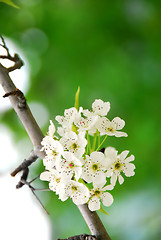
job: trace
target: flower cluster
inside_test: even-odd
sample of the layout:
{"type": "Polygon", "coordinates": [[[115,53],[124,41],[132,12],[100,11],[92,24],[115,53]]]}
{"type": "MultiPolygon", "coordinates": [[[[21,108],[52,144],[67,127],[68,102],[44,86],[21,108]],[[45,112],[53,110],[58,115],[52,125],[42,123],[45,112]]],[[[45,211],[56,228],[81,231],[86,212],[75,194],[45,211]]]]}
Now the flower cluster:
{"type": "Polygon", "coordinates": [[[43,162],[46,169],[40,176],[41,180],[49,181],[49,188],[57,194],[63,202],[69,198],[77,205],[87,203],[90,210],[92,211],[99,210],[102,202],[104,206],[110,206],[113,202],[113,197],[109,191],[113,189],[117,181],[121,184],[124,182],[123,174],[128,177],[135,175],[134,174],[135,165],[130,162],[134,160],[134,155],[128,157],[129,151],[123,151],[120,155],[114,147],[101,148],[107,137],[108,136],[127,137],[126,133],[121,131],[125,124],[124,120],[116,116],[111,122],[106,116],[110,109],[110,103],[98,99],[93,102],[91,111],[85,110],[81,107],[78,109],[74,107],[65,110],[64,116],[56,116],[56,121],[61,125],[57,130],[59,137],[56,134],[56,129],[52,121],[50,121],[49,131],[42,141],[42,149],[46,154],[43,162]]]}

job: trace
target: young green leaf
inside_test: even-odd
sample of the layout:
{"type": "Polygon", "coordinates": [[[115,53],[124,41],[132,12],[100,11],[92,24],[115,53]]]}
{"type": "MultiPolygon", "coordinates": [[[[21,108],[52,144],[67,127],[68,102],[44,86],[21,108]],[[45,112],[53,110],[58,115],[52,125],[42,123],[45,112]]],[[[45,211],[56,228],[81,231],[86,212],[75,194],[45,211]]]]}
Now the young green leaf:
{"type": "Polygon", "coordinates": [[[107,215],[109,215],[102,207],[101,205],[99,211],[107,215]]]}
{"type": "Polygon", "coordinates": [[[75,95],[75,107],[78,111],[79,109],[79,99],[80,87],[78,87],[78,89],[75,95]]]}
{"type": "Polygon", "coordinates": [[[0,2],[2,2],[11,6],[15,8],[20,8],[15,4],[14,3],[12,0],[0,0],[0,2]]]}

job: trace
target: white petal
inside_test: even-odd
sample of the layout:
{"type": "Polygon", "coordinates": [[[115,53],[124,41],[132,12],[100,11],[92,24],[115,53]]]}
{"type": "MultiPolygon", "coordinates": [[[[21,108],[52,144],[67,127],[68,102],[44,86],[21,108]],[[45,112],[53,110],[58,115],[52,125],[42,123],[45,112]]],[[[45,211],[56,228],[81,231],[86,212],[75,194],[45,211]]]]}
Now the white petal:
{"type": "Polygon", "coordinates": [[[113,186],[116,184],[117,179],[117,175],[114,173],[116,172],[114,172],[111,177],[110,181],[113,186]]]}
{"type": "Polygon", "coordinates": [[[121,162],[125,159],[129,152],[128,150],[124,151],[119,155],[120,162],[121,162]]]}
{"type": "Polygon", "coordinates": [[[103,173],[99,174],[101,175],[95,177],[93,180],[93,187],[96,188],[102,188],[106,183],[106,175],[103,173]]]}
{"type": "Polygon", "coordinates": [[[119,174],[118,176],[118,180],[121,185],[124,181],[124,178],[119,174]]]}
{"type": "Polygon", "coordinates": [[[60,136],[64,136],[66,132],[65,130],[66,129],[62,127],[58,127],[57,131],[60,136]]]}
{"type": "Polygon", "coordinates": [[[101,152],[97,152],[95,151],[91,153],[90,156],[93,163],[98,163],[99,162],[100,163],[104,161],[105,159],[104,154],[101,152]]]}
{"type": "Polygon", "coordinates": [[[65,109],[64,114],[65,117],[70,118],[74,117],[78,112],[76,108],[75,107],[71,107],[73,108],[65,109]]]}
{"type": "Polygon", "coordinates": [[[128,135],[126,134],[128,133],[115,131],[114,135],[117,137],[127,137],[128,135]]]}
{"type": "Polygon", "coordinates": [[[125,169],[126,167],[129,171],[133,171],[135,169],[135,165],[132,163],[128,163],[125,165],[125,169]]]}
{"type": "Polygon", "coordinates": [[[95,125],[99,132],[102,133],[107,134],[108,130],[107,132],[107,128],[109,128],[111,123],[106,117],[99,117],[95,125]]]}
{"type": "Polygon", "coordinates": [[[113,190],[114,186],[110,184],[110,185],[105,186],[103,189],[103,191],[109,190],[113,190]]]}
{"type": "Polygon", "coordinates": [[[109,159],[114,160],[112,162],[116,160],[117,160],[117,155],[118,151],[114,148],[112,147],[108,147],[104,150],[106,151],[104,152],[106,157],[111,158],[109,159]]]}
{"type": "Polygon", "coordinates": [[[93,112],[92,112],[87,109],[86,109],[82,111],[83,115],[87,117],[92,116],[93,116],[93,112]]]}
{"type": "Polygon", "coordinates": [[[87,202],[89,199],[89,191],[87,187],[83,184],[79,183],[78,187],[78,191],[77,191],[72,195],[72,199],[75,204],[78,205],[87,203],[87,202]]]}
{"type": "Polygon", "coordinates": [[[108,171],[107,169],[106,176],[109,178],[112,174],[114,169],[113,165],[108,171]]]}
{"type": "Polygon", "coordinates": [[[116,130],[121,130],[125,125],[125,121],[118,117],[115,117],[112,121],[115,125],[116,126],[116,130]]]}
{"type": "Polygon", "coordinates": [[[40,179],[43,181],[49,181],[51,176],[51,173],[47,171],[43,172],[40,174],[40,179]]]}
{"type": "Polygon", "coordinates": [[[65,136],[67,139],[72,139],[73,141],[77,140],[78,137],[76,133],[72,131],[68,132],[65,134],[65,136]]]}
{"type": "Polygon", "coordinates": [[[78,167],[74,169],[75,175],[75,179],[78,181],[82,174],[82,168],[80,167],[78,167]]]}
{"type": "Polygon", "coordinates": [[[125,161],[123,162],[128,163],[132,161],[134,161],[135,158],[134,155],[132,155],[126,159],[125,160],[125,161]]]}
{"type": "Polygon", "coordinates": [[[101,194],[101,198],[104,205],[106,206],[110,206],[113,202],[113,197],[110,193],[106,192],[105,192],[101,194]]]}
{"type": "Polygon", "coordinates": [[[49,136],[53,137],[56,129],[55,130],[55,126],[53,122],[52,121],[51,119],[50,121],[50,125],[48,131],[49,132],[49,136]]]}
{"type": "Polygon", "coordinates": [[[100,209],[100,199],[99,201],[98,197],[94,196],[95,197],[92,197],[88,204],[88,206],[91,211],[95,211],[100,209]]]}
{"type": "MultiPolygon", "coordinates": [[[[135,165],[134,164],[130,164],[133,166],[127,166],[127,168],[123,169],[123,171],[125,175],[125,176],[129,177],[134,175],[135,174],[134,169],[135,169],[135,165]]],[[[129,165],[129,164],[128,163],[128,165],[129,165]]]]}
{"type": "Polygon", "coordinates": [[[59,194],[59,199],[62,201],[66,201],[67,200],[69,196],[68,196],[65,194],[59,194]]]}

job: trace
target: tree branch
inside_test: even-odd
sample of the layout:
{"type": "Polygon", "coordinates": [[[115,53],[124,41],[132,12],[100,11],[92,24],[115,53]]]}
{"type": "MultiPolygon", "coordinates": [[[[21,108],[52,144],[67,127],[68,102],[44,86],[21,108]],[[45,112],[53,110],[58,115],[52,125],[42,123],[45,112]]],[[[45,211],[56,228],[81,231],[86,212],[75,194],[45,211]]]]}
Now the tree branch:
{"type": "MultiPolygon", "coordinates": [[[[45,155],[41,150],[40,152],[41,146],[41,142],[43,138],[43,134],[40,129],[33,116],[30,110],[25,101],[25,107],[20,107],[23,98],[24,101],[24,96],[20,94],[21,95],[17,95],[18,93],[16,88],[11,79],[9,75],[9,69],[5,68],[1,63],[0,65],[0,83],[9,98],[14,109],[25,128],[34,146],[34,154],[43,159],[45,155]]],[[[105,229],[101,221],[96,212],[92,212],[89,210],[87,205],[86,204],[84,205],[79,205],[78,207],[89,228],[91,232],[96,238],[98,240],[110,240],[110,238],[105,229]]],[[[27,170],[23,174],[21,178],[21,180],[27,178],[28,172],[27,174],[27,170]]],[[[4,40],[2,37],[3,46],[6,50],[8,54],[9,53],[8,49],[5,44],[4,40]]],[[[24,181],[21,182],[24,183],[24,181]]]]}
{"type": "Polygon", "coordinates": [[[34,146],[34,151],[36,155],[42,158],[44,158],[44,154],[41,150],[40,152],[41,146],[41,142],[44,136],[43,135],[31,112],[27,104],[26,103],[24,108],[20,107],[22,104],[22,100],[21,102],[22,96],[20,99],[20,96],[16,96],[16,94],[10,94],[18,91],[11,79],[9,75],[8,71],[1,63],[0,65],[0,83],[6,93],[4,96],[8,96],[14,109],[25,128],[34,146]]]}
{"type": "Polygon", "coordinates": [[[91,212],[88,207],[87,204],[82,204],[84,205],[78,205],[78,207],[81,213],[89,228],[92,235],[95,235],[97,240],[109,240],[111,239],[108,234],[101,221],[97,213],[95,212],[91,212]]]}

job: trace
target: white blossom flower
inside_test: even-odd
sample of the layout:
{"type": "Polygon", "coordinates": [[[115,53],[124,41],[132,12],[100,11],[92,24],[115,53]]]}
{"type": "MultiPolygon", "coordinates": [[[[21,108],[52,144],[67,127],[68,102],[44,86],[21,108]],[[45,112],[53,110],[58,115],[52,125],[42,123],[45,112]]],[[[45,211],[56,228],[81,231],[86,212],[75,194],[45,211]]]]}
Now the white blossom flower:
{"type": "Polygon", "coordinates": [[[121,119],[118,117],[116,117],[111,121],[105,117],[100,117],[96,123],[96,126],[98,130],[101,134],[101,135],[105,135],[105,134],[110,136],[123,137],[121,136],[127,137],[127,133],[118,131],[119,130],[121,130],[125,125],[125,121],[121,119]]]}
{"type": "Polygon", "coordinates": [[[88,117],[97,116],[95,115],[102,116],[106,116],[110,109],[110,102],[103,102],[102,100],[98,99],[97,99],[93,102],[92,107],[92,111],[90,111],[87,109],[83,110],[82,112],[84,116],[88,117]]]}
{"type": "Polygon", "coordinates": [[[93,117],[93,121],[94,120],[92,125],[87,129],[89,134],[92,135],[94,135],[95,134],[97,130],[96,126],[96,122],[97,122],[100,116],[106,116],[110,109],[110,103],[108,102],[103,102],[102,100],[98,99],[97,99],[93,102],[92,107],[92,111],[87,110],[89,109],[82,110],[83,115],[88,119],[92,119],[93,117]]]}
{"type": "Polygon", "coordinates": [[[75,119],[74,123],[78,129],[78,132],[82,131],[86,131],[89,130],[93,127],[96,122],[98,118],[98,116],[94,116],[84,117],[86,118],[79,116],[75,119]]]}
{"type": "Polygon", "coordinates": [[[92,109],[94,113],[100,116],[106,116],[110,109],[110,102],[103,102],[102,100],[98,99],[96,99],[92,105],[92,109]]]}
{"type": "Polygon", "coordinates": [[[59,185],[61,181],[61,175],[57,170],[53,169],[49,170],[51,171],[45,171],[41,173],[40,178],[43,181],[49,181],[49,188],[57,194],[59,193],[59,185]]]}
{"type": "Polygon", "coordinates": [[[103,182],[99,183],[94,182],[93,185],[93,189],[90,190],[90,199],[88,203],[88,206],[91,211],[95,211],[100,209],[100,199],[105,206],[110,206],[113,202],[113,197],[109,192],[105,192],[108,190],[112,190],[113,188],[113,186],[112,185],[108,185],[104,187],[103,188],[104,184],[103,182]]]}
{"type": "Polygon", "coordinates": [[[65,127],[71,123],[73,123],[74,119],[75,119],[75,115],[76,115],[78,111],[77,110],[75,107],[73,107],[69,109],[65,109],[64,114],[64,116],[59,116],[59,115],[55,118],[59,123],[60,124],[64,127],[65,127]]]}
{"type": "Polygon", "coordinates": [[[80,117],[80,114],[82,110],[82,108],[80,108],[78,112],[75,107],[71,107],[73,108],[67,109],[64,111],[64,116],[56,116],[56,118],[55,118],[59,123],[60,124],[63,126],[58,128],[58,132],[60,136],[64,136],[65,133],[69,131],[72,131],[73,129],[73,124],[76,118],[80,117]]]}
{"type": "Polygon", "coordinates": [[[73,176],[73,174],[75,174],[75,178],[77,181],[80,177],[82,173],[82,165],[81,161],[74,156],[75,155],[70,152],[67,152],[67,151],[63,153],[63,158],[62,158],[57,161],[56,162],[56,169],[62,174],[62,178],[70,178],[70,180],[73,176]]]}
{"type": "Polygon", "coordinates": [[[92,104],[92,110],[90,111],[81,107],[77,111],[78,105],[78,96],[77,96],[75,105],[77,108],[74,107],[64,110],[64,116],[56,116],[56,119],[60,125],[57,130],[57,132],[60,136],[59,138],[55,136],[56,129],[51,119],[47,135],[43,139],[41,143],[42,147],[41,151],[44,151],[46,155],[43,161],[46,171],[40,174],[40,179],[49,182],[49,188],[57,194],[62,201],[66,201],[70,197],[76,205],[88,203],[88,206],[91,211],[99,210],[101,202],[106,206],[110,206],[113,202],[113,196],[107,191],[113,189],[118,178],[118,180],[121,185],[124,181],[123,174],[128,177],[133,176],[134,174],[135,165],[130,162],[134,160],[134,156],[127,157],[130,151],[124,151],[118,155],[118,151],[112,147],[107,147],[104,153],[95,151],[92,151],[101,147],[106,139],[106,136],[102,142],[100,142],[100,136],[105,135],[120,137],[127,137],[127,133],[119,131],[125,126],[125,121],[118,117],[116,117],[111,121],[105,117],[110,109],[110,103],[97,98],[92,104]],[[90,143],[91,137],[88,139],[88,135],[94,135],[93,142],[90,143]],[[87,144],[87,152],[93,152],[89,155],[85,155],[85,150],[87,144]],[[107,178],[110,178],[110,185],[107,185],[107,178]]]}
{"type": "Polygon", "coordinates": [[[82,112],[85,117],[83,119],[83,117],[79,119],[78,119],[76,124],[80,129],[80,130],[84,129],[82,130],[88,130],[88,133],[93,136],[96,132],[97,131],[96,124],[97,121],[99,116],[95,114],[96,113],[90,111],[87,109],[85,110],[82,111],[82,112]],[[83,120],[86,119],[85,121],[83,120]]]}
{"type": "Polygon", "coordinates": [[[83,167],[82,173],[82,177],[85,181],[89,183],[94,181],[94,179],[97,179],[99,183],[99,181],[102,181],[107,178],[106,177],[105,171],[107,167],[107,163],[106,161],[103,153],[94,151],[94,152],[91,153],[90,156],[86,155],[85,163],[83,167]]]}
{"type": "Polygon", "coordinates": [[[124,179],[121,174],[122,172],[128,177],[132,176],[135,174],[134,169],[135,169],[135,165],[133,163],[129,163],[134,160],[134,155],[129,156],[131,157],[126,158],[129,152],[130,151],[123,151],[120,155],[116,154],[119,152],[114,149],[115,148],[109,147],[105,149],[105,155],[109,160],[110,158],[111,164],[108,170],[107,171],[107,177],[111,177],[111,179],[110,180],[112,185],[115,185],[118,177],[119,184],[120,183],[121,185],[124,181],[124,179]]]}
{"type": "Polygon", "coordinates": [[[61,185],[61,189],[59,193],[59,198],[63,201],[67,200],[69,196],[71,198],[73,202],[77,205],[86,204],[89,199],[89,191],[87,187],[84,184],[71,180],[70,181],[66,183],[62,183],[61,185]]]}
{"type": "Polygon", "coordinates": [[[48,170],[54,167],[55,165],[56,160],[61,158],[61,156],[63,153],[63,148],[59,141],[58,140],[54,140],[51,136],[47,136],[45,137],[44,137],[41,143],[43,147],[42,148],[41,150],[43,151],[44,150],[46,154],[45,158],[43,160],[44,165],[45,165],[48,170]]]}
{"type": "Polygon", "coordinates": [[[48,131],[48,135],[52,137],[53,139],[54,137],[55,131],[56,131],[54,123],[53,124],[52,120],[50,120],[50,123],[48,131]]]}
{"type": "Polygon", "coordinates": [[[61,143],[64,149],[64,151],[68,151],[71,152],[78,158],[82,157],[83,153],[84,155],[86,144],[87,146],[87,140],[85,138],[84,133],[80,132],[78,135],[74,132],[70,131],[71,132],[67,132],[60,140],[60,144],[61,143]]]}

